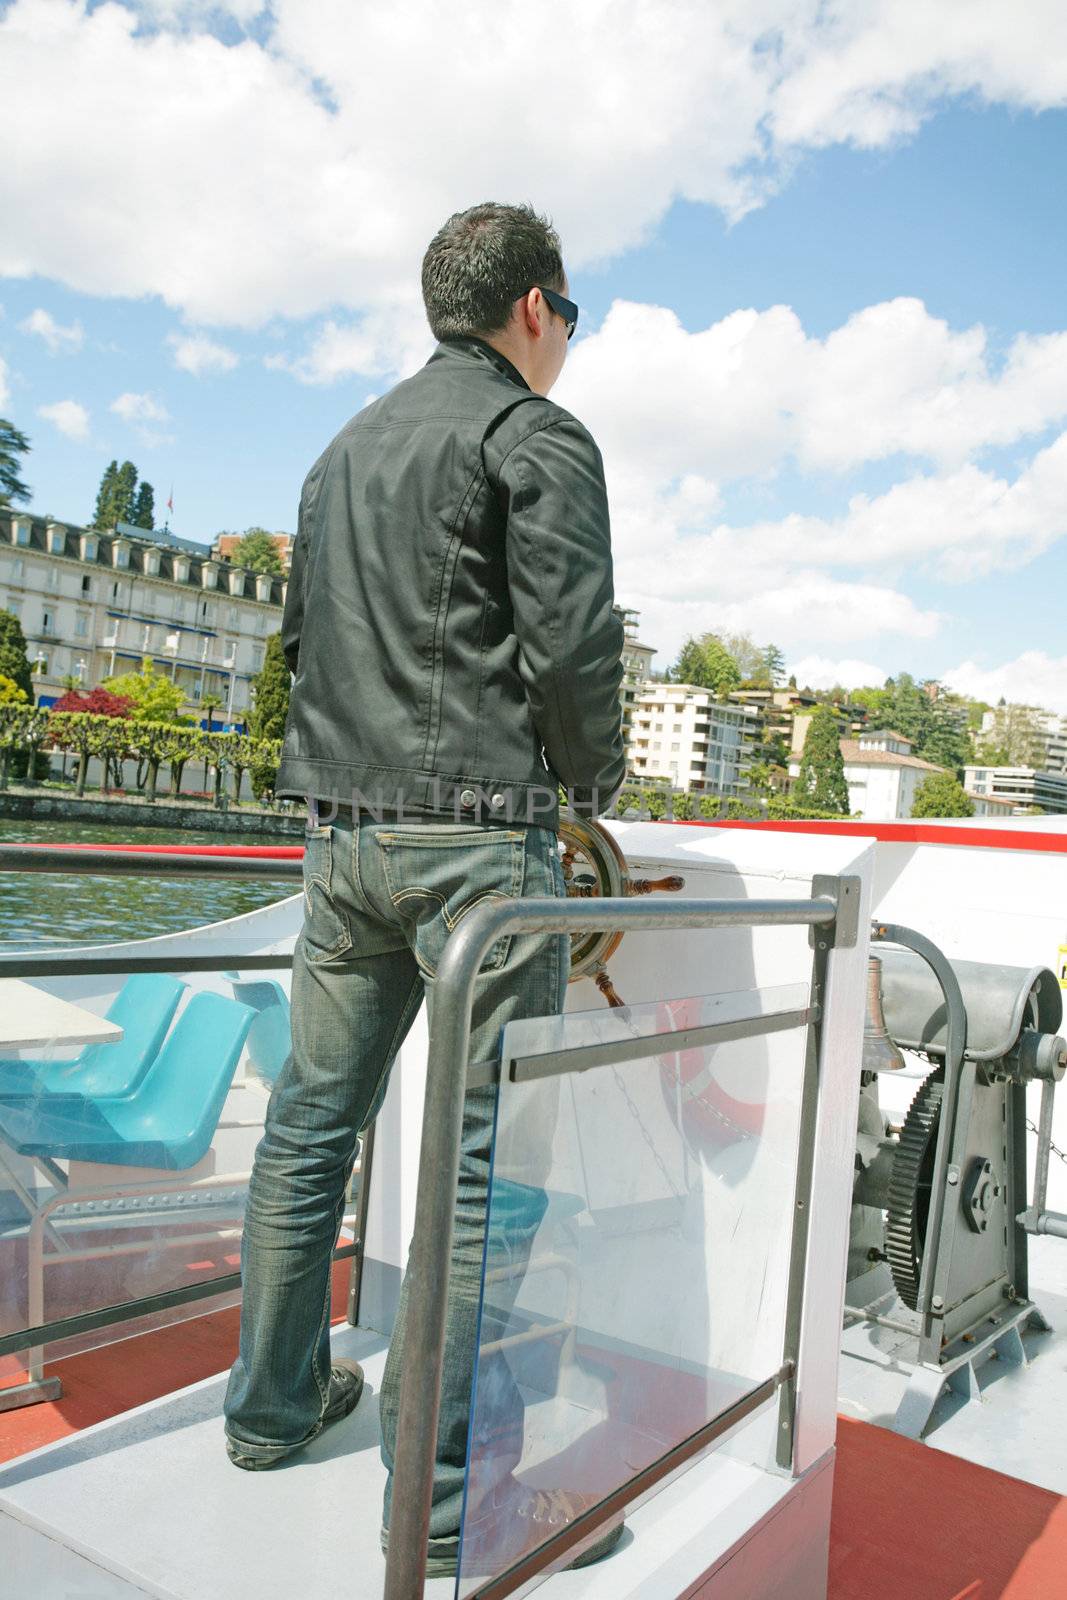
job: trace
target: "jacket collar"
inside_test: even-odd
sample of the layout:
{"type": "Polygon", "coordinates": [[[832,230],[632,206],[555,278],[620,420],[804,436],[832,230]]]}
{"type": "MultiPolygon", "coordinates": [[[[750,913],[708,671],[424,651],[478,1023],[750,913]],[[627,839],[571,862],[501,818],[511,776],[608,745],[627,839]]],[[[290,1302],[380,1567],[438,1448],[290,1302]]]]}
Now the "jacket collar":
{"type": "Polygon", "coordinates": [[[451,337],[440,342],[430,359],[431,361],[454,355],[458,355],[494,366],[505,376],[525,389],[530,391],[530,386],[517,367],[497,349],[476,335],[451,337]]]}

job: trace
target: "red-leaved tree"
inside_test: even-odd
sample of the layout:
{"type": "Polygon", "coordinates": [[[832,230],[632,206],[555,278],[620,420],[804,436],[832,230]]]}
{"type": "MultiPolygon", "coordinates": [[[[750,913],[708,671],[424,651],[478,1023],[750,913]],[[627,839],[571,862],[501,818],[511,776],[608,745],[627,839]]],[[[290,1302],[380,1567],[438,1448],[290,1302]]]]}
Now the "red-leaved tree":
{"type": "Polygon", "coordinates": [[[50,709],[58,713],[68,712],[127,718],[132,714],[133,702],[130,697],[115,694],[105,689],[97,687],[88,692],[75,690],[67,691],[50,709]]]}

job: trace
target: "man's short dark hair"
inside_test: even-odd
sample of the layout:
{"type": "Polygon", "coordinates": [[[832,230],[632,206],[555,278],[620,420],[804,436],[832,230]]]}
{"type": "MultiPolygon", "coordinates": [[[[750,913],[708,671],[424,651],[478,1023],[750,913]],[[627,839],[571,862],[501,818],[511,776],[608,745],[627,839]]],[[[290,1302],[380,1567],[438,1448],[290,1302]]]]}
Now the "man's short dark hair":
{"type": "Polygon", "coordinates": [[[422,293],[431,329],[436,339],[500,332],[507,324],[514,302],[526,287],[537,284],[554,289],[563,289],[564,277],[560,240],[548,219],[538,215],[530,206],[484,203],[452,215],[433,238],[422,262],[422,293]]]}

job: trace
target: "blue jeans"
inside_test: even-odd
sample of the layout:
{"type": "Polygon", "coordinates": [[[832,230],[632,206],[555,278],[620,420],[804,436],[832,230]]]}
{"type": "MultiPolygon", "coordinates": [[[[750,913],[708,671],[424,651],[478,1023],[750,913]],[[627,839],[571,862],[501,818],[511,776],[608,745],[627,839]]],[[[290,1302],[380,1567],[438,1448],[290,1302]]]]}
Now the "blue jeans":
{"type": "MultiPolygon", "coordinates": [[[[292,1049],[272,1092],[251,1176],[241,1247],[243,1293],[239,1355],[231,1371],[224,1404],[225,1432],[251,1454],[283,1456],[319,1433],[329,1388],[331,1264],[360,1132],[374,1119],[386,1091],[391,1066],[425,995],[432,1016],[435,975],[447,937],[463,914],[484,897],[563,896],[565,889],[555,830],[496,822],[386,822],[360,813],[307,829],[303,869],[305,920],[293,954],[292,1049]]],[[[442,1393],[430,1533],[447,1537],[460,1526],[496,1090],[483,1088],[467,1095],[456,1209],[442,1393]]],[[[499,938],[486,954],[475,982],[470,1059],[496,1055],[502,1025],[515,1018],[559,1014],[565,1003],[570,945],[566,934],[517,934],[499,938]]],[[[388,1470],[384,1522],[388,1525],[407,1286],[405,1278],[380,1395],[383,1458],[388,1470]]]]}

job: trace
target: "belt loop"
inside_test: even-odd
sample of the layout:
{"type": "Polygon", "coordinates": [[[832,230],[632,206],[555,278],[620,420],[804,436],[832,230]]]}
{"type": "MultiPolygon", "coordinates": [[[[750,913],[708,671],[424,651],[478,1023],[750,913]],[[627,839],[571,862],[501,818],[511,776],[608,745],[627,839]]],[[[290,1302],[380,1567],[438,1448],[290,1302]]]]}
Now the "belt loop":
{"type": "Polygon", "coordinates": [[[307,814],[305,828],[307,832],[312,832],[318,825],[318,815],[317,798],[309,793],[306,795],[307,809],[307,814]]]}

